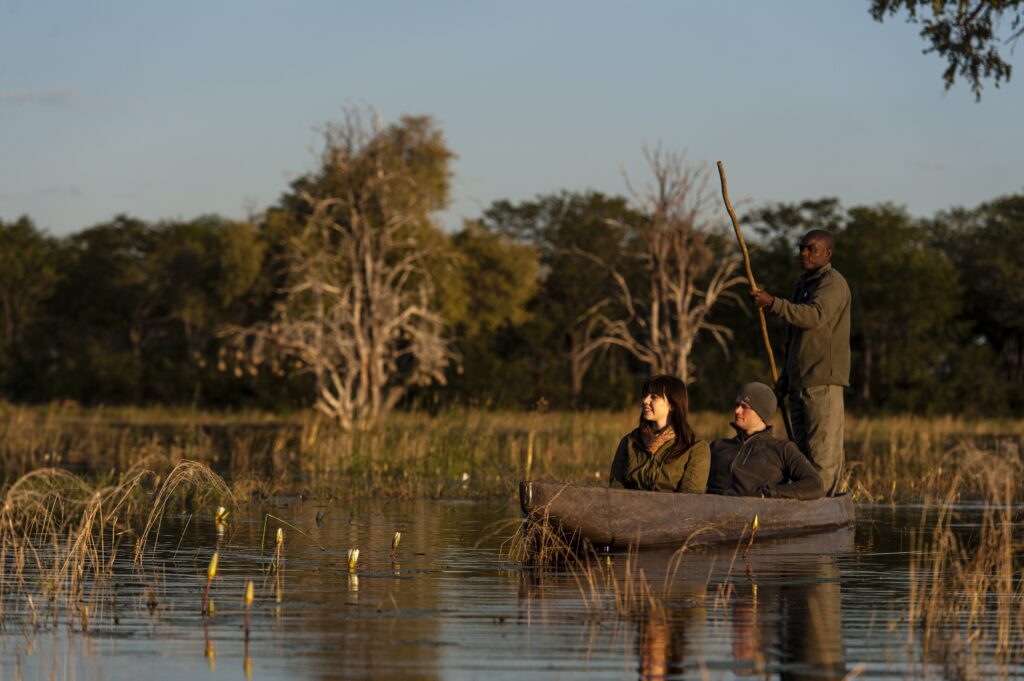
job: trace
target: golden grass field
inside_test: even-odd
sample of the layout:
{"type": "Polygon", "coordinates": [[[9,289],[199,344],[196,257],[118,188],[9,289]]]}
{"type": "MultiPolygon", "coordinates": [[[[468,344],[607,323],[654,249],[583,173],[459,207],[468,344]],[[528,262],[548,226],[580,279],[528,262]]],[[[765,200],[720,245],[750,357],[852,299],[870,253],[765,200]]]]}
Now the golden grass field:
{"type": "MultiPolygon", "coordinates": [[[[184,410],[126,408],[112,409],[6,407],[0,409],[0,474],[8,481],[40,467],[57,467],[90,476],[111,476],[145,460],[164,459],[169,465],[186,459],[205,463],[222,475],[236,491],[269,495],[282,493],[453,497],[514,496],[517,481],[524,478],[550,478],[579,483],[603,484],[618,440],[636,424],[634,412],[498,412],[479,409],[453,410],[439,414],[397,413],[370,427],[347,433],[309,412],[280,417],[258,412],[218,413],[184,410]]],[[[943,482],[945,476],[928,474],[954,471],[969,451],[991,451],[1011,462],[1020,462],[1024,420],[969,420],[952,417],[926,418],[908,416],[848,417],[846,427],[846,488],[857,501],[889,502],[916,498],[937,491],[926,487],[943,482]]],[[[727,414],[697,413],[692,422],[698,435],[709,440],[730,433],[727,414]]]]}

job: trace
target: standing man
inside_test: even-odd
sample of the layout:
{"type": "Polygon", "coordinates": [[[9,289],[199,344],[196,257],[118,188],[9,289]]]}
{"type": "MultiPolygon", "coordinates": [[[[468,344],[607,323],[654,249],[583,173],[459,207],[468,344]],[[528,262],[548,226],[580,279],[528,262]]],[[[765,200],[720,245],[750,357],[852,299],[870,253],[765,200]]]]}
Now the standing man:
{"type": "Polygon", "coordinates": [[[792,301],[773,296],[761,288],[751,292],[754,304],[781,317],[788,323],[785,362],[777,388],[780,395],[787,395],[790,403],[796,444],[820,472],[826,493],[831,496],[838,492],[844,456],[843,449],[844,421],[843,388],[849,385],[850,361],[850,319],[851,293],[845,278],[830,265],[835,246],[832,234],[823,230],[812,230],[802,237],[799,247],[800,263],[804,273],[797,281],[792,301]]]}

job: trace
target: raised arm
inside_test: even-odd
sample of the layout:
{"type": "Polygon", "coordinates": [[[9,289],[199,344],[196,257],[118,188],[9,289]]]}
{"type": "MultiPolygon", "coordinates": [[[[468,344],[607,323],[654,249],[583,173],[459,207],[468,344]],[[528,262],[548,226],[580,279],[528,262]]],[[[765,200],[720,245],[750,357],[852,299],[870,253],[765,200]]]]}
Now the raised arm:
{"type": "Polygon", "coordinates": [[[772,301],[768,307],[771,312],[781,317],[790,324],[796,327],[804,329],[814,329],[824,324],[835,317],[837,312],[846,304],[850,296],[849,288],[840,277],[824,275],[825,277],[809,301],[805,303],[794,303],[777,296],[772,301]]]}

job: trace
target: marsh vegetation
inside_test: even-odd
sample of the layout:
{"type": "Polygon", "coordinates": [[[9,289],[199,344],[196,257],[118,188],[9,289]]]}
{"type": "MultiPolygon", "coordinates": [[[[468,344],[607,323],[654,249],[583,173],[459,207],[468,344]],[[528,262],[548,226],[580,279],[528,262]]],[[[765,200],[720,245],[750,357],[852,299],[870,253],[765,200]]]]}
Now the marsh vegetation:
{"type": "MultiPolygon", "coordinates": [[[[521,478],[550,478],[605,485],[610,454],[632,412],[525,413],[478,410],[395,414],[371,430],[344,430],[316,415],[275,418],[256,412],[231,415],[181,411],[6,407],[0,434],[0,460],[5,478],[0,515],[0,616],[4,645],[37,672],[77,654],[76,642],[142,634],[158,650],[177,638],[197,636],[194,661],[216,670],[218,655],[274,678],[283,663],[268,647],[308,651],[312,670],[330,666],[311,652],[342,634],[366,648],[347,663],[355,676],[373,669],[475,668],[481,663],[466,649],[394,641],[430,639],[434,626],[512,660],[508,639],[535,641],[526,663],[540,669],[560,649],[571,674],[616,677],[624,665],[667,675],[770,672],[808,665],[828,677],[879,669],[922,677],[1013,678],[1024,670],[1024,583],[1022,579],[1021,422],[901,417],[848,419],[848,488],[859,503],[859,530],[788,542],[754,541],[748,553],[743,545],[603,554],[540,527],[523,525],[513,498],[521,478]],[[471,635],[464,627],[469,620],[482,623],[471,635]],[[372,645],[355,632],[365,625],[372,645]],[[865,651],[880,645],[886,659],[865,651]]],[[[693,421],[704,438],[726,433],[725,418],[704,412],[693,421]]],[[[138,665],[133,652],[121,652],[117,664],[138,665]]],[[[101,677],[105,659],[83,655],[101,677]]]]}

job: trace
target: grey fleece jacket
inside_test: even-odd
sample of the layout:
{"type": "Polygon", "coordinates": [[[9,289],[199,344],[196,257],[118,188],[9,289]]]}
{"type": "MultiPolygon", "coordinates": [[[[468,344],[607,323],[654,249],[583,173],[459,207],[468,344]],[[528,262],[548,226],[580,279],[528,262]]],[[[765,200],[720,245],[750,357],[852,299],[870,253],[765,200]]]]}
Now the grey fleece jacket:
{"type": "Polygon", "coordinates": [[[735,496],[760,496],[777,498],[816,499],[824,495],[823,482],[817,470],[792,442],[775,438],[770,427],[748,436],[742,429],[736,428],[737,436],[733,438],[714,440],[711,444],[711,461],[707,492],[735,496]]]}

